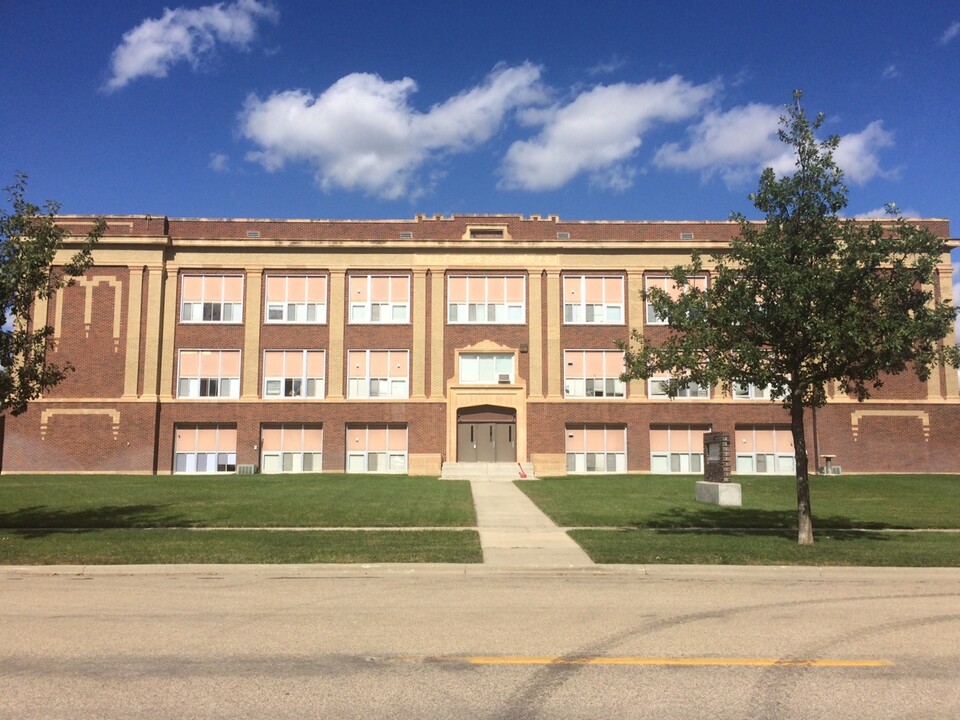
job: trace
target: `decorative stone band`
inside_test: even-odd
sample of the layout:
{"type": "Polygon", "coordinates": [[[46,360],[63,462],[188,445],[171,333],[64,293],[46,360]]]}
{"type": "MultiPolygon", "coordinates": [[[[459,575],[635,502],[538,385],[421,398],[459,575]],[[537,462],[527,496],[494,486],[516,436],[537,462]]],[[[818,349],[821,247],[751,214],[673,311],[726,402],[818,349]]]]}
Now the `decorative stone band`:
{"type": "Polygon", "coordinates": [[[858,410],[851,413],[851,425],[854,441],[858,441],[859,431],[859,423],[862,418],[867,417],[898,417],[915,418],[920,420],[922,424],[923,435],[925,442],[929,441],[930,427],[929,413],[918,410],[914,411],[904,410],[858,410]]]}
{"type": "MultiPolygon", "coordinates": [[[[118,352],[121,336],[121,314],[122,280],[108,277],[96,277],[91,279],[83,278],[78,278],[75,283],[85,289],[84,320],[85,335],[88,339],[92,322],[93,289],[100,284],[106,284],[114,288],[113,334],[114,352],[118,352]]],[[[56,294],[56,316],[54,322],[54,340],[60,340],[62,329],[63,305],[63,291],[56,294]]]]}
{"type": "Polygon", "coordinates": [[[114,440],[118,439],[120,423],[120,410],[104,409],[72,408],[54,409],[46,409],[41,412],[40,423],[40,432],[41,440],[45,439],[49,423],[51,418],[57,415],[105,415],[111,418],[111,427],[114,440]]]}

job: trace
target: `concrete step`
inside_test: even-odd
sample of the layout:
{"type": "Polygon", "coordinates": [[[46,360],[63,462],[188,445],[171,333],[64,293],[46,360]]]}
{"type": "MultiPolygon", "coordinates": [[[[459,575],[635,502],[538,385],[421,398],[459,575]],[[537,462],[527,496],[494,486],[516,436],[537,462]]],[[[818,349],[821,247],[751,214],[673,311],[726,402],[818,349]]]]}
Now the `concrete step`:
{"type": "Polygon", "coordinates": [[[478,463],[444,462],[442,466],[441,479],[489,480],[494,481],[512,481],[522,479],[534,479],[534,469],[532,463],[496,463],[482,462],[478,463]],[[521,477],[525,474],[526,478],[521,477]]]}

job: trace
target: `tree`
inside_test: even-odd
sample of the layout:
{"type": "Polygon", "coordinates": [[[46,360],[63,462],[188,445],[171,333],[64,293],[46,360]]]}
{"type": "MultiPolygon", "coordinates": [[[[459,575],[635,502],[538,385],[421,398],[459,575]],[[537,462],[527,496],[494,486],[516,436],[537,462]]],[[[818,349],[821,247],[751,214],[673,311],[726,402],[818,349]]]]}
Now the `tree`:
{"type": "Polygon", "coordinates": [[[68,362],[61,366],[47,362],[46,355],[51,346],[53,329],[49,326],[31,324],[31,311],[36,300],[51,298],[59,290],[73,283],[75,277],[82,275],[92,263],[92,247],[106,229],[102,218],[87,235],[80,248],[62,267],[54,267],[55,256],[71,235],[55,221],[61,205],[50,200],[41,208],[25,200],[27,177],[19,172],[13,185],[6,187],[10,208],[0,213],[0,301],[3,313],[3,324],[0,330],[0,411],[8,411],[15,416],[24,412],[30,402],[63,380],[67,373],[75,368],[68,362]]]}
{"type": "Polygon", "coordinates": [[[781,118],[780,140],[791,147],[795,156],[794,174],[778,177],[770,167],[764,170],[751,200],[766,220],[756,224],[735,213],[740,233],[731,239],[728,251],[712,256],[711,283],[707,289],[695,288],[686,278],[704,272],[703,259],[695,252],[689,265],[670,271],[679,292],[672,297],[662,289],[647,289],[642,295],[668,324],[667,339],[655,343],[634,330],[631,345],[623,342],[627,369],[623,379],[647,378],[658,372],[672,375],[666,389],[671,396],[692,384],[719,386],[729,393],[734,385],[766,386],[789,413],[795,452],[799,544],[814,544],[804,420],[805,410],[826,404],[828,382],[862,401],[882,385],[884,376],[912,369],[924,381],[939,363],[958,364],[958,347],[943,344],[956,316],[948,302],[935,302],[932,286],[946,245],[932,233],[895,217],[885,224],[840,218],[839,214],[848,202],[842,172],[833,159],[840,138],[816,139],[824,118],[821,113],[812,123],[804,113],[799,90],[781,118]]]}

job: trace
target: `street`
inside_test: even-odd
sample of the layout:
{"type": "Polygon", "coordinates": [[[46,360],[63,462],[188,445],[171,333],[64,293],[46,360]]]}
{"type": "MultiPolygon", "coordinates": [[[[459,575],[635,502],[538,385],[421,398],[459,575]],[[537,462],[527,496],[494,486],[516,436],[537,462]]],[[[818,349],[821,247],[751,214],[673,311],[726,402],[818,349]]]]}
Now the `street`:
{"type": "Polygon", "coordinates": [[[474,718],[960,718],[960,570],[929,569],[624,566],[566,571],[485,569],[481,566],[404,566],[159,566],[135,568],[0,568],[0,718],[474,718]]]}

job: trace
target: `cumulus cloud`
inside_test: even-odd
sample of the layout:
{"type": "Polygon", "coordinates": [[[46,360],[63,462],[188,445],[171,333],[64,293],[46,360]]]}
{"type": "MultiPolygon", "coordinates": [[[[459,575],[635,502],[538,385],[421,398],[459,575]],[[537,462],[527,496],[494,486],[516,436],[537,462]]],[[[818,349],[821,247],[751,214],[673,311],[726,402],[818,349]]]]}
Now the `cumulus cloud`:
{"type": "Polygon", "coordinates": [[[515,67],[497,66],[482,83],[420,113],[409,105],[409,98],[416,89],[416,82],[409,78],[389,82],[374,74],[354,73],[343,77],[318,96],[299,90],[276,92],[264,100],[250,95],[240,115],[240,133],[261,148],[246,156],[272,172],[290,162],[302,161],[314,166],[316,180],[324,190],[339,188],[358,190],[387,199],[416,196],[424,187],[420,171],[428,161],[448,153],[464,152],[488,140],[500,129],[508,112],[520,107],[546,101],[546,92],[539,82],[540,68],[528,62],[515,67]]]}
{"type": "MultiPolygon", "coordinates": [[[[779,175],[790,174],[796,165],[793,153],[777,138],[781,108],[762,104],[750,104],[723,112],[711,111],[700,122],[689,129],[689,143],[685,148],[679,143],[669,143],[661,147],[655,155],[654,164],[659,167],[680,170],[699,171],[705,179],[718,176],[731,187],[756,178],[764,168],[771,167],[779,175]]],[[[884,129],[881,121],[874,121],[861,131],[843,136],[834,157],[848,180],[861,185],[875,177],[894,177],[895,173],[881,169],[878,153],[880,149],[893,145],[893,135],[884,129]]]]}
{"type": "MultiPolygon", "coordinates": [[[[876,219],[889,219],[894,216],[888,210],[888,205],[856,214],[855,218],[876,219]]],[[[900,208],[894,203],[890,203],[896,210],[896,214],[905,218],[911,218],[920,217],[920,214],[912,208],[900,208]]]]}
{"type": "Polygon", "coordinates": [[[960,34],[960,21],[951,24],[943,34],[939,41],[941,45],[945,45],[957,38],[960,34]]]}
{"type": "Polygon", "coordinates": [[[538,135],[530,140],[518,141],[510,146],[501,167],[504,187],[537,191],[557,189],[582,172],[588,174],[592,183],[608,188],[623,190],[632,184],[633,171],[626,163],[641,144],[644,133],[657,123],[681,120],[698,112],[717,92],[717,84],[694,85],[677,75],[664,81],[639,84],[623,83],[597,86],[581,93],[568,104],[524,111],[520,118],[528,125],[543,126],[538,135]]]}
{"type": "Polygon", "coordinates": [[[144,76],[161,78],[166,76],[170,67],[180,62],[188,62],[195,68],[222,43],[245,50],[255,38],[258,24],[263,20],[276,21],[279,15],[273,6],[259,0],[236,0],[231,4],[218,3],[194,9],[183,8],[165,9],[161,19],[148,19],[124,34],[122,41],[113,52],[111,60],[111,76],[103,88],[108,91],[118,90],[134,80],[144,76]]]}

